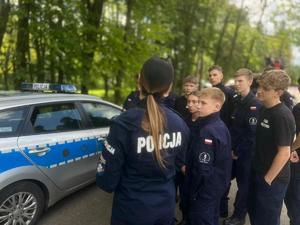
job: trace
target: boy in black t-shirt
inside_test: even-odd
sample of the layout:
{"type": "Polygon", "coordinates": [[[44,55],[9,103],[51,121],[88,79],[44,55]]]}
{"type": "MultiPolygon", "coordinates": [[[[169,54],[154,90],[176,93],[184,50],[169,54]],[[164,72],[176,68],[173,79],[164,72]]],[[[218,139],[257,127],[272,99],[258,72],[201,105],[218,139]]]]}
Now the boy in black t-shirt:
{"type": "MultiPolygon", "coordinates": [[[[297,137],[291,148],[292,151],[291,156],[291,177],[290,181],[285,198],[285,202],[290,220],[290,225],[299,225],[300,223],[300,162],[299,158],[300,154],[300,145],[299,147],[300,139],[300,103],[298,103],[293,109],[293,113],[296,123],[296,129],[297,137]]],[[[298,89],[300,92],[300,77],[298,80],[298,89]]]]}
{"type": "Polygon", "coordinates": [[[259,116],[259,120],[257,124],[256,137],[256,146],[253,164],[251,181],[249,195],[249,214],[251,225],[280,225],[280,215],[283,201],[287,188],[290,176],[290,169],[289,165],[290,153],[290,146],[293,140],[295,132],[295,121],[291,112],[284,104],[280,102],[280,97],[289,84],[290,80],[289,76],[283,70],[272,70],[263,73],[258,80],[259,86],[257,92],[258,97],[262,102],[264,107],[262,109],[259,116]]]}

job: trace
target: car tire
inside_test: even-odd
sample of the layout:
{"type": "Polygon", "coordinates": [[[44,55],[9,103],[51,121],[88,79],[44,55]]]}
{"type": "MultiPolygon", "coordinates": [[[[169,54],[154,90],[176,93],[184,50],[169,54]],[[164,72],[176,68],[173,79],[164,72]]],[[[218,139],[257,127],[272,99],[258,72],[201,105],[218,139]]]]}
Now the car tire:
{"type": "Polygon", "coordinates": [[[32,182],[17,182],[7,187],[0,191],[0,225],[5,224],[25,224],[32,225],[36,224],[38,220],[43,212],[45,204],[45,198],[43,192],[40,187],[36,184],[32,182]]]}

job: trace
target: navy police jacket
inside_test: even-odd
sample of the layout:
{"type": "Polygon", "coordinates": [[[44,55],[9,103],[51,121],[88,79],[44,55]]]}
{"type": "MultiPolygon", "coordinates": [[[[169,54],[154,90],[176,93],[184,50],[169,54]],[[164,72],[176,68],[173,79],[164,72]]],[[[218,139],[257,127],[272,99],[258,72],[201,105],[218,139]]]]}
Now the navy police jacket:
{"type": "Polygon", "coordinates": [[[159,166],[155,159],[154,152],[154,148],[152,136],[141,128],[141,121],[145,114],[145,108],[141,107],[128,110],[113,120],[107,140],[105,142],[105,147],[100,157],[97,170],[96,181],[97,185],[102,189],[108,192],[115,192],[112,213],[112,219],[124,221],[128,224],[145,224],[145,221],[154,220],[164,215],[173,215],[175,207],[175,195],[174,174],[185,164],[185,154],[188,142],[189,134],[189,130],[184,122],[180,117],[165,106],[161,105],[166,119],[166,124],[165,133],[161,136],[160,143],[162,156],[165,163],[166,168],[164,169],[159,166]]]}
{"type": "Polygon", "coordinates": [[[199,118],[195,123],[193,127],[194,134],[192,134],[189,147],[186,165],[187,166],[186,173],[186,178],[184,188],[185,195],[187,195],[191,201],[203,196],[207,199],[215,199],[221,197],[229,184],[231,177],[232,158],[231,155],[231,145],[230,134],[225,124],[220,118],[219,113],[215,113],[203,118],[199,118]]]}
{"type": "Polygon", "coordinates": [[[229,129],[231,134],[232,142],[232,149],[235,155],[242,159],[251,161],[252,157],[254,153],[256,136],[256,127],[260,110],[263,104],[256,98],[254,94],[250,91],[248,95],[243,99],[242,99],[237,95],[234,96],[235,104],[234,110],[231,119],[231,125],[229,129]]]}

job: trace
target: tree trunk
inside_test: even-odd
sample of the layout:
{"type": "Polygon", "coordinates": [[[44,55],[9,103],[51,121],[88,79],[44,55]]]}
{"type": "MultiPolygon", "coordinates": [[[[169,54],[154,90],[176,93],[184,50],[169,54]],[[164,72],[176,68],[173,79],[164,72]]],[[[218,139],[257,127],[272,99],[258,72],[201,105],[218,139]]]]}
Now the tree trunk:
{"type": "Polygon", "coordinates": [[[8,77],[9,67],[9,63],[11,52],[11,48],[10,45],[6,52],[5,57],[5,61],[3,66],[3,70],[4,84],[4,88],[5,90],[9,90],[8,77]]]}
{"type": "Polygon", "coordinates": [[[97,35],[98,29],[100,25],[100,20],[102,15],[103,9],[103,7],[105,0],[85,0],[85,4],[87,12],[86,25],[90,29],[86,29],[83,34],[85,43],[83,44],[84,48],[82,51],[82,58],[83,62],[81,78],[81,92],[85,94],[88,94],[88,86],[90,78],[89,75],[93,60],[97,44],[97,35]]]}
{"type": "Polygon", "coordinates": [[[9,0],[8,1],[2,0],[0,0],[0,48],[1,50],[4,35],[6,31],[7,24],[10,12],[10,4],[9,0]]]}
{"type": "Polygon", "coordinates": [[[236,23],[234,35],[231,40],[231,46],[229,54],[226,61],[228,62],[225,65],[228,70],[228,66],[232,63],[233,55],[234,52],[236,47],[236,43],[238,38],[239,30],[241,25],[241,21],[242,11],[244,4],[245,0],[242,0],[241,2],[241,6],[238,13],[236,23]]]}
{"type": "MultiPolygon", "coordinates": [[[[250,43],[250,44],[247,56],[245,62],[244,67],[246,67],[246,69],[249,65],[250,58],[252,54],[252,52],[254,48],[256,40],[256,37],[253,37],[250,43]]],[[[262,23],[262,19],[266,9],[267,5],[267,0],[264,0],[263,5],[259,19],[256,26],[258,32],[260,32],[262,23]]]]}
{"type": "Polygon", "coordinates": [[[221,59],[222,53],[222,47],[223,39],[225,35],[227,29],[227,25],[228,25],[231,12],[228,8],[226,15],[222,29],[222,31],[220,33],[217,46],[216,47],[215,53],[214,64],[218,64],[220,57],[221,59]]]}
{"type": "MultiPolygon", "coordinates": [[[[127,52],[128,50],[128,40],[131,30],[131,22],[132,12],[134,1],[135,0],[126,0],[127,9],[126,16],[126,21],[124,29],[125,31],[123,39],[125,48],[124,47],[124,52],[127,52]]],[[[122,60],[119,60],[119,69],[116,78],[116,82],[114,92],[115,103],[119,103],[121,99],[121,94],[122,82],[125,76],[125,72],[124,63],[122,60]]]]}
{"type": "Polygon", "coordinates": [[[15,88],[19,88],[21,82],[26,80],[27,68],[27,62],[26,55],[28,51],[29,45],[29,26],[28,22],[29,20],[30,4],[28,1],[24,0],[19,0],[19,15],[17,36],[16,51],[16,56],[15,63],[16,69],[15,80],[14,85],[15,83],[15,88]]]}

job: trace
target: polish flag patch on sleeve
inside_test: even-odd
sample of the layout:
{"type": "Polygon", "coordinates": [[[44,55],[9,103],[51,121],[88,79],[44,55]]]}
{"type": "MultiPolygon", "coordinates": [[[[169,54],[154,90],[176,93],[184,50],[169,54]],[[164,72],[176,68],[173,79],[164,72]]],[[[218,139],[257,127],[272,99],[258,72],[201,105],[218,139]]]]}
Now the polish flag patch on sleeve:
{"type": "Polygon", "coordinates": [[[208,145],[210,145],[214,142],[210,139],[204,139],[204,143],[208,145]]]}
{"type": "Polygon", "coordinates": [[[252,111],[256,111],[257,107],[256,109],[256,106],[251,106],[250,109],[252,111]]]}

